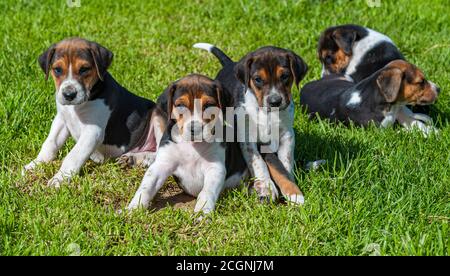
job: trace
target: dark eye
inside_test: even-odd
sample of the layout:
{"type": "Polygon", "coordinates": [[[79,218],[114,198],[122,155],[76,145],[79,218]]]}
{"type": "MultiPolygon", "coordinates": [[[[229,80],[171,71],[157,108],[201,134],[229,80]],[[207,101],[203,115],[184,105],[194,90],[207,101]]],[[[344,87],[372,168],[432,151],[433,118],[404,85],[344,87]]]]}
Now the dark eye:
{"type": "Polygon", "coordinates": [[[53,68],[54,73],[56,76],[60,76],[62,73],[62,68],[60,67],[57,67],[53,68]]]}
{"type": "Polygon", "coordinates": [[[180,103],[181,104],[177,104],[176,107],[176,108],[183,109],[181,108],[186,108],[186,106],[185,105],[180,103]]]}
{"type": "Polygon", "coordinates": [[[423,80],[420,82],[420,85],[424,86],[426,84],[426,80],[425,79],[421,79],[423,80]]]}
{"type": "Polygon", "coordinates": [[[261,86],[265,83],[264,82],[259,76],[255,76],[257,77],[254,77],[254,81],[257,86],[261,86]]]}
{"type": "Polygon", "coordinates": [[[331,64],[333,61],[333,59],[331,55],[326,55],[324,59],[325,63],[327,64],[331,64]]]}
{"type": "Polygon", "coordinates": [[[289,80],[290,76],[291,75],[287,73],[283,73],[280,78],[281,81],[285,82],[289,80]]]}
{"type": "Polygon", "coordinates": [[[89,71],[91,69],[88,67],[81,67],[79,70],[79,74],[81,75],[89,71]]]}

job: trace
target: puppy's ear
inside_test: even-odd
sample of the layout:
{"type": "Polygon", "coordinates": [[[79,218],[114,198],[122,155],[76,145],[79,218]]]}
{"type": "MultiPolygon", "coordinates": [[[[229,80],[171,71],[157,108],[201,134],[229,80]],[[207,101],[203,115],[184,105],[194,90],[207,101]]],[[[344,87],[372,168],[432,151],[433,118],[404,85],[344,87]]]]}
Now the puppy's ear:
{"type": "Polygon", "coordinates": [[[56,44],[53,44],[44,52],[39,56],[38,61],[40,66],[44,72],[45,74],[45,79],[48,80],[49,72],[50,72],[51,62],[55,52],[56,46],[56,44]]]}
{"type": "Polygon", "coordinates": [[[234,69],[236,78],[243,84],[245,85],[246,91],[250,84],[250,68],[253,62],[253,57],[251,56],[247,56],[242,59],[236,64],[234,69]]]}
{"type": "Polygon", "coordinates": [[[109,67],[113,59],[113,53],[106,48],[97,43],[93,42],[91,42],[89,50],[93,58],[97,73],[98,77],[102,82],[104,78],[104,75],[109,67]]]}
{"type": "Polygon", "coordinates": [[[172,118],[173,100],[174,94],[176,90],[176,82],[174,82],[169,87],[168,86],[164,92],[167,98],[167,104],[166,108],[167,112],[167,117],[170,122],[172,118]]]}
{"type": "Polygon", "coordinates": [[[376,81],[381,93],[384,97],[388,103],[395,102],[398,96],[402,81],[403,77],[403,73],[400,69],[396,68],[391,68],[382,71],[378,77],[376,81]]]}
{"type": "Polygon", "coordinates": [[[332,33],[332,37],[340,49],[341,48],[344,52],[344,53],[348,55],[352,54],[352,48],[354,43],[356,39],[356,32],[351,30],[339,29],[337,30],[336,30],[332,33]]]}
{"type": "Polygon", "coordinates": [[[308,69],[307,65],[301,57],[294,53],[295,52],[290,51],[288,54],[288,58],[290,63],[290,68],[293,75],[294,81],[297,87],[299,87],[299,84],[306,74],[308,69]]]}

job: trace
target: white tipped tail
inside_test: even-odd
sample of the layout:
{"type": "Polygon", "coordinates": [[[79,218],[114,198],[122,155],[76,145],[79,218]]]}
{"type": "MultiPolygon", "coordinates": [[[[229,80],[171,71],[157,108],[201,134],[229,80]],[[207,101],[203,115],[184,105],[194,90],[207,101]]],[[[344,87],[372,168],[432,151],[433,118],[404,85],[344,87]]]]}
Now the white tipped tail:
{"type": "Polygon", "coordinates": [[[215,46],[211,44],[207,43],[197,43],[193,45],[194,48],[203,49],[208,51],[209,52],[213,51],[212,50],[215,46]]]}

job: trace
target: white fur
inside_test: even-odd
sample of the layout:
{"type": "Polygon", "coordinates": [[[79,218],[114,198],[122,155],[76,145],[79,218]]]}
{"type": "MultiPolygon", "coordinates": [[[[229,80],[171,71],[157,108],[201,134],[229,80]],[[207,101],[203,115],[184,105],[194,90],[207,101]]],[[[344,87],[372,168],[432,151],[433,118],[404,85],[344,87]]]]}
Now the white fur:
{"type": "Polygon", "coordinates": [[[353,92],[349,100],[346,104],[349,107],[354,107],[358,106],[361,102],[361,96],[360,92],[353,92]]]}
{"type": "Polygon", "coordinates": [[[214,45],[207,43],[197,43],[193,45],[194,48],[203,49],[209,51],[207,52],[211,52],[211,51],[214,46],[214,45]]]}
{"type": "Polygon", "coordinates": [[[345,72],[345,75],[351,75],[356,72],[356,67],[360,64],[362,59],[366,53],[368,51],[378,44],[384,41],[394,44],[390,38],[385,35],[375,31],[367,28],[368,35],[359,41],[354,44],[352,51],[353,55],[349,63],[345,72]]]}
{"type": "Polygon", "coordinates": [[[106,127],[111,111],[102,99],[92,101],[88,101],[79,105],[62,105],[57,100],[57,114],[53,122],[49,135],[43,145],[36,159],[24,167],[25,170],[30,170],[40,163],[46,163],[54,160],[59,150],[64,144],[70,135],[77,142],[69,153],[64,159],[61,167],[54,177],[47,183],[51,186],[58,187],[64,179],[70,180],[73,175],[78,173],[81,168],[90,157],[97,162],[103,162],[106,158],[119,156],[124,153],[125,149],[114,146],[102,145],[106,127]]]}
{"type": "MultiPolygon", "coordinates": [[[[293,123],[295,107],[293,102],[284,110],[279,111],[278,117],[271,117],[270,112],[264,112],[264,110],[258,107],[258,103],[254,94],[249,90],[246,91],[244,101],[241,105],[249,115],[247,119],[250,120],[250,125],[257,125],[257,141],[248,141],[240,143],[241,149],[245,160],[248,166],[252,176],[256,177],[255,188],[259,196],[271,196],[272,200],[278,198],[278,191],[270,176],[267,166],[258,149],[256,142],[270,142],[270,148],[272,152],[276,152],[283,165],[290,174],[292,172],[294,161],[295,134],[293,128],[293,123]],[[273,131],[277,131],[277,133],[270,133],[273,131]]],[[[245,137],[250,137],[248,132],[251,130],[245,128],[246,133],[245,137]]],[[[290,201],[291,197],[287,197],[287,200],[290,201]]],[[[297,202],[297,196],[295,202],[297,202]]]]}
{"type": "Polygon", "coordinates": [[[197,197],[197,202],[194,211],[199,212],[208,213],[212,211],[221,192],[225,186],[225,178],[226,174],[225,163],[225,148],[218,143],[198,142],[186,142],[179,138],[179,143],[171,143],[159,148],[155,162],[149,167],[139,188],[132,200],[127,209],[132,210],[141,207],[147,207],[167,178],[171,175],[175,175],[179,180],[180,185],[186,193],[197,197]]]}

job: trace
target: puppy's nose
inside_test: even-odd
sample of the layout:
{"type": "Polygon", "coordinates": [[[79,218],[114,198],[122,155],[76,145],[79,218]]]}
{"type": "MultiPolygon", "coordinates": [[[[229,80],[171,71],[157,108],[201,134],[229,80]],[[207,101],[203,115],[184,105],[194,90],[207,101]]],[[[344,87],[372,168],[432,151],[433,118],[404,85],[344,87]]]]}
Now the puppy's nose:
{"type": "Polygon", "coordinates": [[[67,101],[71,101],[76,98],[77,93],[75,89],[67,89],[62,93],[64,97],[67,101]]]}
{"type": "Polygon", "coordinates": [[[441,90],[440,89],[439,87],[436,87],[436,92],[439,96],[441,90]]]}
{"type": "Polygon", "coordinates": [[[268,104],[272,107],[277,107],[281,106],[282,102],[282,97],[280,95],[276,94],[269,96],[267,102],[268,100],[268,104]]]}

